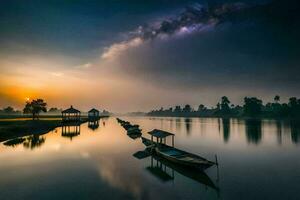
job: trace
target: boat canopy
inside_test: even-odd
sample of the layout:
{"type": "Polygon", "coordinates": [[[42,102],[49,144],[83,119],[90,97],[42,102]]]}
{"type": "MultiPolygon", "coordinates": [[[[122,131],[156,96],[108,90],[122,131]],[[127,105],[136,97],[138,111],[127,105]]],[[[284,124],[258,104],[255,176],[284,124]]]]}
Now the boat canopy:
{"type": "Polygon", "coordinates": [[[166,144],[166,137],[171,136],[172,136],[172,146],[174,146],[174,136],[175,134],[165,131],[157,129],[155,129],[147,133],[151,135],[151,140],[153,143],[153,138],[154,136],[157,140],[157,143],[166,144]]]}
{"type": "Polygon", "coordinates": [[[164,138],[170,136],[174,136],[174,134],[169,132],[157,129],[155,129],[149,132],[148,133],[152,136],[156,137],[157,138],[164,138]]]}

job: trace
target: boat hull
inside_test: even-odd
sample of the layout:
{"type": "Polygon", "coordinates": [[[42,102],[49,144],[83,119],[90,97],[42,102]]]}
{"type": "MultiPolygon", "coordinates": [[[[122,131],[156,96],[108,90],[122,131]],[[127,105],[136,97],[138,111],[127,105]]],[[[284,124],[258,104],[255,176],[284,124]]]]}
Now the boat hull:
{"type": "Polygon", "coordinates": [[[210,162],[200,164],[198,163],[190,162],[188,161],[184,161],[171,156],[169,156],[163,153],[157,148],[155,148],[155,153],[159,156],[167,160],[180,165],[187,167],[196,168],[202,170],[204,170],[214,165],[214,163],[209,161],[210,162]]]}
{"type": "Polygon", "coordinates": [[[202,170],[204,170],[214,165],[215,165],[215,163],[207,160],[199,156],[183,151],[167,145],[164,145],[158,144],[146,138],[142,137],[142,141],[143,143],[146,147],[151,149],[151,152],[155,153],[156,155],[176,164],[183,165],[181,166],[195,168],[202,170]],[[180,153],[186,157],[187,158],[191,158],[188,160],[186,160],[178,158],[174,156],[169,155],[164,152],[163,149],[173,150],[174,151],[180,153]],[[194,161],[191,161],[191,159],[194,159],[194,161]]]}

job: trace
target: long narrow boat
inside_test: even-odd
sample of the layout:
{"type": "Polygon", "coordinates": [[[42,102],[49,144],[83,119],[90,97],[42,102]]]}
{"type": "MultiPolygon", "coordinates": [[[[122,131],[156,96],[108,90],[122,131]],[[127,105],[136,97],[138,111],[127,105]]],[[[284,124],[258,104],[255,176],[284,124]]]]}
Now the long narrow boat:
{"type": "Polygon", "coordinates": [[[217,163],[208,160],[202,157],[176,148],[165,144],[154,142],[146,138],[142,137],[142,140],[145,145],[153,150],[155,154],[168,160],[174,163],[180,164],[180,165],[188,167],[197,168],[203,170],[204,170],[216,164],[217,163]]]}

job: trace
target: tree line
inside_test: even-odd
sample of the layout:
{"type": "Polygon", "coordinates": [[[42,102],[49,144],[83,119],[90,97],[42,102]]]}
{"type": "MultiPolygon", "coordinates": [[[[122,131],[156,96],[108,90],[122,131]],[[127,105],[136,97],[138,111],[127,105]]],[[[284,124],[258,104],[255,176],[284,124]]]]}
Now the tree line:
{"type": "Polygon", "coordinates": [[[282,118],[300,118],[300,99],[295,97],[291,97],[287,103],[280,103],[280,96],[276,95],[273,102],[269,102],[264,105],[262,100],[255,97],[245,97],[244,101],[242,106],[232,104],[228,97],[224,96],[221,99],[216,105],[215,107],[209,108],[202,104],[199,105],[197,109],[193,108],[188,104],[183,107],[178,105],[165,109],[162,107],[159,109],[148,112],[147,115],[152,116],[163,116],[202,117],[248,117],[255,118],[259,117],[282,118]]]}
{"type": "MultiPolygon", "coordinates": [[[[33,119],[39,119],[39,116],[42,112],[50,114],[62,114],[60,113],[64,110],[54,107],[53,107],[48,110],[47,107],[47,103],[42,99],[38,99],[40,98],[29,101],[26,101],[23,111],[15,110],[13,107],[9,106],[0,110],[0,115],[19,115],[23,113],[24,114],[29,114],[31,115],[33,119]]],[[[110,113],[109,111],[103,109],[102,114],[107,115],[111,114],[110,113]]]]}

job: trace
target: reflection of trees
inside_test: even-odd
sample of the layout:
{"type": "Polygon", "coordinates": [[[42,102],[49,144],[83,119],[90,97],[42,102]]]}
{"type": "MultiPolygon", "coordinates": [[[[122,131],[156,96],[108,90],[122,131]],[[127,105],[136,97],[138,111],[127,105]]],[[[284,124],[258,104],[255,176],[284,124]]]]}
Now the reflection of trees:
{"type": "Polygon", "coordinates": [[[247,141],[250,143],[254,143],[256,144],[260,142],[262,137],[261,126],[261,120],[246,120],[245,123],[246,127],[246,131],[247,141]]]}
{"type": "Polygon", "coordinates": [[[290,128],[291,126],[291,138],[293,143],[299,143],[300,141],[300,121],[291,121],[290,128]]]}
{"type": "Polygon", "coordinates": [[[189,135],[191,131],[191,119],[189,118],[185,118],[184,120],[187,133],[189,135]]]}
{"type": "Polygon", "coordinates": [[[179,131],[180,131],[181,127],[181,119],[180,118],[176,118],[176,122],[175,120],[176,124],[176,130],[179,131]]]}
{"type": "Polygon", "coordinates": [[[64,125],[66,126],[62,126],[62,137],[66,137],[71,139],[69,140],[72,140],[72,138],[80,135],[80,125],[64,125]]]}
{"type": "Polygon", "coordinates": [[[4,143],[3,144],[7,146],[15,147],[21,144],[23,144],[24,147],[29,149],[33,149],[42,146],[44,144],[46,139],[43,137],[39,135],[32,135],[28,137],[26,137],[18,138],[7,141],[4,143]]]}
{"type": "Polygon", "coordinates": [[[23,144],[23,142],[27,139],[23,138],[14,138],[16,139],[12,139],[7,141],[3,143],[5,146],[9,146],[14,147],[18,146],[19,144],[23,144]]]}
{"type": "MultiPolygon", "coordinates": [[[[280,121],[276,121],[277,136],[277,138],[278,144],[282,144],[282,135],[281,122],[280,121]]],[[[276,96],[275,96],[276,98],[278,97],[276,96]]]]}
{"type": "Polygon", "coordinates": [[[93,121],[88,121],[88,128],[92,130],[96,130],[99,126],[99,120],[95,120],[93,121]]]}
{"type": "Polygon", "coordinates": [[[224,142],[228,142],[228,141],[230,137],[230,119],[226,118],[223,118],[222,121],[223,132],[223,136],[224,142]]]}
{"type": "Polygon", "coordinates": [[[34,135],[27,137],[23,144],[24,147],[29,149],[33,149],[41,146],[45,143],[45,138],[39,135],[34,135]]]}

